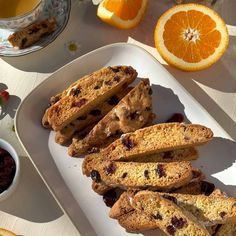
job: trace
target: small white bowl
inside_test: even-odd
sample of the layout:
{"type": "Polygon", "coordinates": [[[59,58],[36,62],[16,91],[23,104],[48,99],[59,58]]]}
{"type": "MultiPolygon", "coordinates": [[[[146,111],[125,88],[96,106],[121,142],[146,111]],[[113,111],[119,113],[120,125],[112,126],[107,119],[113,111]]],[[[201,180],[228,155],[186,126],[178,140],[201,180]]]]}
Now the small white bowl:
{"type": "Polygon", "coordinates": [[[13,193],[17,186],[19,181],[20,171],[20,163],[19,158],[15,150],[9,143],[2,139],[0,139],[0,148],[1,148],[7,151],[11,155],[15,162],[16,168],[15,175],[11,184],[6,190],[1,193],[0,194],[0,201],[4,200],[10,196],[13,193]]]}

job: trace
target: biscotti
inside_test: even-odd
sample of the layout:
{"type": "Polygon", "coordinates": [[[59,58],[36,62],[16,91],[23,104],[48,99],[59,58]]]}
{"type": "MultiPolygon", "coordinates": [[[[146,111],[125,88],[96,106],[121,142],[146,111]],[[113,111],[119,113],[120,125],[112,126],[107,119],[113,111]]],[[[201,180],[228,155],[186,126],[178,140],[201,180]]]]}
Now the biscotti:
{"type": "Polygon", "coordinates": [[[57,25],[56,20],[54,17],[38,22],[34,23],[19,31],[17,31],[12,34],[8,37],[8,41],[13,45],[11,46],[21,49],[28,47],[40,40],[40,39],[46,35],[51,33],[56,30],[57,25]]]}
{"type": "Polygon", "coordinates": [[[115,66],[101,69],[87,76],[85,76],[79,80],[77,82],[67,93],[67,95],[62,98],[56,103],[49,108],[47,114],[49,123],[55,131],[61,130],[72,121],[94,109],[100,104],[123,89],[125,89],[128,85],[134,81],[137,76],[137,72],[133,68],[129,66],[115,66]]]}
{"type": "MultiPolygon", "coordinates": [[[[128,191],[123,193],[113,206],[109,212],[109,216],[114,219],[117,219],[120,225],[126,229],[126,231],[131,232],[135,232],[153,229],[157,228],[157,226],[151,217],[139,212],[139,211],[133,209],[131,205],[134,195],[139,191],[128,191]]],[[[206,227],[207,230],[212,236],[215,231],[217,225],[213,226],[210,226],[206,227]]]]}
{"type": "MultiPolygon", "coordinates": [[[[100,195],[103,195],[111,189],[114,188],[112,187],[108,185],[107,185],[103,182],[102,181],[98,183],[93,180],[92,183],[92,189],[97,193],[100,195]]],[[[204,175],[202,173],[199,169],[193,169],[192,172],[192,176],[193,176],[191,180],[190,179],[190,184],[195,184],[195,182],[198,182],[202,180],[203,178],[204,180],[204,175]]],[[[215,194],[219,195],[218,191],[215,194]]],[[[145,188],[143,185],[142,189],[145,188]]],[[[175,192],[175,190],[173,190],[171,191],[175,192]]],[[[138,188],[135,189],[139,190],[138,188]]],[[[183,187],[185,187],[184,185],[183,187]]]]}
{"type": "Polygon", "coordinates": [[[194,236],[198,235],[199,236],[208,236],[210,235],[205,226],[198,222],[196,218],[188,212],[182,208],[181,208],[171,201],[162,197],[157,193],[146,191],[141,191],[136,194],[133,199],[132,205],[135,209],[142,214],[145,214],[152,218],[153,221],[155,221],[157,227],[164,231],[167,235],[177,235],[181,236],[183,235],[194,236]]]}
{"type": "MultiPolygon", "coordinates": [[[[131,159],[131,161],[136,162],[144,162],[142,163],[151,162],[173,162],[184,161],[195,160],[197,157],[197,152],[195,148],[191,147],[189,148],[176,150],[153,154],[143,156],[131,159]]],[[[104,155],[102,149],[100,153],[99,153],[87,155],[85,156],[82,167],[83,173],[84,174],[88,176],[89,176],[90,172],[89,169],[91,169],[93,165],[96,165],[103,161],[101,160],[106,160],[106,156],[104,155]],[[97,160],[95,162],[94,158],[95,159],[97,160]]]]}
{"type": "Polygon", "coordinates": [[[189,147],[203,144],[211,140],[213,136],[213,132],[208,128],[204,126],[195,124],[169,123],[162,123],[164,124],[159,124],[138,130],[132,133],[128,133],[121,136],[121,138],[117,140],[110,145],[104,150],[104,154],[108,159],[113,160],[117,160],[124,159],[128,160],[135,157],[142,156],[149,154],[157,153],[171,150],[185,148],[189,147]]]}
{"type": "Polygon", "coordinates": [[[121,134],[125,133],[132,132],[143,127],[154,119],[154,115],[152,112],[152,104],[151,89],[150,84],[148,79],[144,79],[129,92],[104,118],[100,120],[97,124],[86,137],[82,140],[78,140],[74,139],[73,142],[69,148],[69,154],[73,152],[79,155],[84,153],[92,147],[97,146],[102,144],[104,140],[109,137],[116,134],[121,134]]]}
{"type": "Polygon", "coordinates": [[[217,224],[234,223],[236,222],[236,199],[222,196],[217,196],[193,195],[187,194],[170,193],[164,195],[165,197],[171,199],[177,203],[180,206],[191,212],[199,221],[209,226],[217,224]]]}
{"type": "MultiPolygon", "coordinates": [[[[60,144],[64,144],[70,140],[71,140],[76,131],[77,132],[80,131],[89,125],[98,121],[108,113],[112,108],[118,104],[118,102],[132,89],[129,87],[118,93],[99,105],[94,109],[93,109],[83,116],[78,117],[77,119],[73,121],[62,129],[56,132],[55,141],[60,144]]],[[[75,139],[77,142],[81,139],[75,139]]],[[[91,130],[86,134],[87,135],[91,130]]],[[[93,127],[95,126],[94,124],[93,127]]]]}
{"type": "Polygon", "coordinates": [[[145,163],[125,162],[121,162],[101,161],[101,164],[91,165],[93,169],[90,169],[90,175],[93,180],[99,180],[105,183],[106,185],[114,187],[119,187],[123,189],[132,188],[149,189],[162,190],[168,191],[172,189],[177,188],[186,184],[190,182],[193,176],[193,169],[191,166],[190,162],[183,162],[161,163],[145,163]]]}
{"type": "Polygon", "coordinates": [[[215,234],[215,236],[236,236],[236,224],[225,224],[221,225],[215,234]]]}

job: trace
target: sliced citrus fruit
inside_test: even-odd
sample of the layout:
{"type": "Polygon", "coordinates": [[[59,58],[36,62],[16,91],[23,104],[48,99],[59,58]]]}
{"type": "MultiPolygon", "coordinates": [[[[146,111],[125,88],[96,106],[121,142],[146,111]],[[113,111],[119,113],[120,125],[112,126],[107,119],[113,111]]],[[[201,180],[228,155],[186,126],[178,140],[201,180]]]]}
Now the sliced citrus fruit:
{"type": "Polygon", "coordinates": [[[144,14],[147,4],[148,0],[104,0],[98,5],[97,15],[101,20],[111,25],[121,29],[127,29],[135,27],[141,20],[144,14]]]}
{"type": "Polygon", "coordinates": [[[17,235],[12,232],[5,229],[0,228],[0,236],[15,236],[17,235]]]}
{"type": "Polygon", "coordinates": [[[195,71],[207,68],[216,62],[220,58],[227,48],[229,39],[227,28],[225,23],[219,15],[213,10],[203,5],[197,4],[181,4],[183,5],[178,5],[166,11],[159,19],[156,26],[154,35],[155,45],[160,54],[169,64],[186,71],[195,71]]]}

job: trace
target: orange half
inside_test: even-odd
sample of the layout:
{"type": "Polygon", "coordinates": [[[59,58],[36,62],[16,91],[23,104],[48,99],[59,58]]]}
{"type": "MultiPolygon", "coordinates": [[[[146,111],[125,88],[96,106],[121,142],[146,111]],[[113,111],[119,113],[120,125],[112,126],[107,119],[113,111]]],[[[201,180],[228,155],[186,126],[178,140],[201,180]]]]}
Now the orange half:
{"type": "Polygon", "coordinates": [[[154,35],[155,45],[160,54],[169,64],[186,71],[195,71],[207,68],[216,62],[224,53],[228,45],[229,38],[226,25],[222,18],[213,10],[203,5],[197,4],[181,4],[183,5],[178,5],[170,9],[161,16],[158,21],[156,26],[154,35]]]}
{"type": "Polygon", "coordinates": [[[103,0],[99,5],[97,12],[97,16],[103,21],[115,27],[122,29],[127,29],[132,28],[138,25],[142,18],[144,14],[147,4],[148,0],[103,0]]]}

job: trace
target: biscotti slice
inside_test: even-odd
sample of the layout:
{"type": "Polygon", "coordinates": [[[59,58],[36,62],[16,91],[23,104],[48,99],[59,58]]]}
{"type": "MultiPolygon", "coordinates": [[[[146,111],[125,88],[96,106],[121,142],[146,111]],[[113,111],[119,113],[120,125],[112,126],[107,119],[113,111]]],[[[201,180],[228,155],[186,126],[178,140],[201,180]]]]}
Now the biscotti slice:
{"type": "Polygon", "coordinates": [[[234,223],[236,222],[236,199],[218,195],[209,196],[201,195],[182,194],[174,193],[169,193],[162,196],[166,198],[174,201],[175,203],[189,211],[203,224],[209,226],[217,224],[234,223]]]}
{"type": "Polygon", "coordinates": [[[123,189],[132,188],[149,189],[162,190],[168,191],[172,189],[177,188],[186,184],[191,181],[193,175],[192,168],[190,162],[183,162],[161,163],[146,163],[124,162],[120,162],[102,161],[100,164],[92,165],[92,169],[90,169],[90,175],[94,181],[94,176],[99,176],[99,179],[107,185],[114,187],[119,187],[123,189]]]}
{"type": "Polygon", "coordinates": [[[236,224],[224,224],[220,226],[215,234],[215,236],[236,236],[236,224]]]}
{"type": "Polygon", "coordinates": [[[134,81],[137,76],[137,72],[133,68],[129,66],[116,66],[112,67],[103,68],[89,75],[82,78],[77,82],[75,86],[68,91],[67,95],[60,99],[59,101],[49,108],[47,114],[49,123],[55,131],[61,130],[72,121],[94,109],[100,104],[123,89],[125,89],[128,85],[134,81]]]}
{"type": "Polygon", "coordinates": [[[132,133],[128,133],[121,136],[121,138],[117,140],[110,145],[104,150],[104,154],[108,159],[113,160],[117,160],[124,159],[128,160],[135,157],[144,156],[150,154],[162,152],[194,146],[203,144],[211,140],[213,136],[213,132],[208,128],[204,126],[195,124],[171,123],[162,123],[164,124],[159,124],[138,130],[132,133]]]}
{"type": "MultiPolygon", "coordinates": [[[[93,109],[86,114],[77,118],[77,119],[73,121],[62,129],[56,132],[55,141],[60,144],[64,144],[70,140],[71,140],[76,131],[77,132],[80,131],[92,123],[94,123],[98,121],[106,115],[112,108],[118,104],[118,103],[132,88],[129,87],[121,91],[115,95],[114,95],[104,102],[99,105],[94,109],[93,109]]],[[[79,142],[80,139],[74,139],[78,142],[79,142]]],[[[73,143],[75,142],[74,140],[73,143]]]]}
{"type": "Polygon", "coordinates": [[[8,37],[8,41],[13,45],[11,46],[21,49],[28,47],[40,40],[44,36],[49,34],[56,30],[57,25],[56,20],[53,16],[52,18],[51,18],[34,23],[20,30],[15,32],[8,37]]]}
{"type": "MultiPolygon", "coordinates": [[[[138,191],[128,191],[123,193],[113,206],[109,212],[109,216],[114,219],[117,219],[121,226],[125,228],[128,232],[134,232],[153,229],[157,228],[157,226],[153,220],[152,217],[149,217],[143,213],[141,213],[136,210],[134,210],[131,204],[132,201],[134,196],[138,191]]],[[[209,226],[211,227],[207,227],[207,229],[211,236],[215,231],[216,227],[217,226],[209,226]]]]}
{"type": "MultiPolygon", "coordinates": [[[[97,193],[100,195],[103,195],[108,191],[114,187],[112,187],[107,185],[103,182],[102,181],[98,183],[94,181],[92,181],[92,189],[97,193]]],[[[193,176],[191,180],[190,179],[190,184],[195,184],[195,182],[199,182],[200,181],[204,178],[204,176],[200,170],[198,169],[194,169],[192,170],[193,176]]],[[[218,192],[215,194],[219,194],[218,192]]],[[[138,188],[135,189],[139,190],[138,188]]],[[[174,190],[173,192],[175,192],[174,190]]],[[[189,193],[191,193],[190,191],[189,193]]]]}
{"type": "Polygon", "coordinates": [[[146,191],[141,191],[136,194],[133,199],[132,203],[133,207],[141,213],[147,215],[152,218],[155,222],[157,227],[164,231],[168,235],[177,235],[181,236],[185,235],[192,236],[207,236],[211,234],[206,230],[205,226],[198,222],[196,218],[187,211],[181,208],[174,203],[162,197],[157,193],[146,191]]]}
{"type": "Polygon", "coordinates": [[[100,145],[109,137],[118,133],[121,134],[125,133],[132,132],[143,127],[148,123],[153,120],[154,116],[152,112],[152,104],[151,89],[150,84],[148,79],[144,79],[123,98],[105,117],[98,122],[98,123],[83,140],[79,140],[73,139],[73,142],[69,148],[69,154],[73,152],[76,156],[85,153],[92,147],[100,145]]]}

